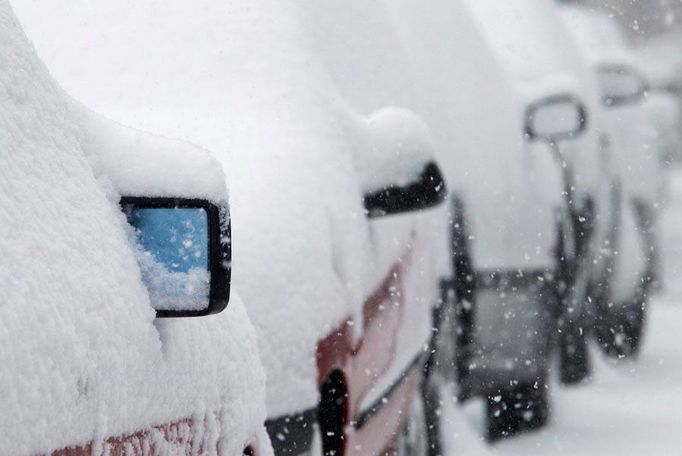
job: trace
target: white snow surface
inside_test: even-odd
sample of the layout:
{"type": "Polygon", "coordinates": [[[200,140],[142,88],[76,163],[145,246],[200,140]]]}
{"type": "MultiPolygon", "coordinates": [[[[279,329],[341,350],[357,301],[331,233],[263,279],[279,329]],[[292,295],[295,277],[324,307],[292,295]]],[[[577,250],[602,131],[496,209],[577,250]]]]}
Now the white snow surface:
{"type": "Polygon", "coordinates": [[[682,418],[682,367],[679,362],[682,357],[682,346],[679,342],[679,329],[682,324],[682,287],[679,278],[682,273],[682,236],[678,227],[682,224],[682,172],[675,168],[671,180],[671,201],[663,218],[664,266],[664,293],[650,302],[646,331],[646,338],[640,356],[635,360],[618,362],[606,361],[596,349],[592,350],[593,374],[589,380],[577,387],[562,387],[555,383],[551,385],[552,415],[549,425],[543,430],[489,446],[483,440],[482,404],[473,402],[462,408],[446,399],[452,395],[452,389],[443,389],[444,406],[443,411],[448,430],[445,437],[446,455],[525,456],[554,454],[565,455],[582,455],[591,454],[619,456],[633,454],[680,454],[679,424],[682,418]]]}
{"type": "Polygon", "coordinates": [[[619,29],[615,19],[606,13],[596,9],[582,6],[571,5],[558,7],[561,17],[571,31],[581,49],[592,62],[611,62],[625,64],[635,64],[634,56],[628,49],[628,44],[623,33],[619,29]]]}
{"type": "Polygon", "coordinates": [[[206,199],[220,205],[227,198],[226,179],[222,168],[216,159],[208,152],[187,142],[151,134],[121,125],[87,109],[78,103],[71,101],[73,111],[77,122],[82,126],[79,130],[79,141],[97,175],[103,175],[117,193],[122,196],[142,196],[177,197],[206,199]]]}
{"type": "Polygon", "coordinates": [[[371,145],[371,150],[356,150],[354,156],[356,167],[361,179],[361,187],[367,192],[375,191],[393,185],[403,186],[416,181],[420,176],[428,162],[435,161],[435,148],[428,126],[418,117],[411,112],[400,108],[388,107],[372,113],[367,120],[371,145]]]}
{"type": "MultiPolygon", "coordinates": [[[[264,377],[256,348],[255,334],[236,292],[227,310],[216,317],[156,322],[124,227],[125,219],[118,206],[119,189],[146,192],[138,181],[132,188],[123,184],[135,173],[112,175],[113,168],[133,167],[152,156],[162,142],[117,134],[115,125],[105,132],[103,119],[97,132],[82,118],[91,116],[75,106],[51,78],[24,35],[7,1],[0,1],[0,249],[0,385],[1,454],[37,454],[94,441],[96,454],[106,451],[105,439],[192,417],[205,443],[218,443],[222,454],[241,455],[244,446],[255,437],[260,440],[262,454],[271,454],[262,423],[264,418],[264,377]],[[87,144],[128,151],[130,158],[119,164],[113,156],[93,164],[87,159],[95,154],[87,144]]],[[[201,195],[226,198],[223,177],[208,179],[201,195]]],[[[160,174],[173,167],[173,160],[154,163],[160,174]]],[[[172,169],[180,191],[184,191],[181,174],[172,169]]],[[[201,152],[203,163],[211,161],[201,152]]],[[[155,191],[152,181],[147,191],[155,191]]],[[[169,188],[156,188],[162,193],[169,188]]]]}

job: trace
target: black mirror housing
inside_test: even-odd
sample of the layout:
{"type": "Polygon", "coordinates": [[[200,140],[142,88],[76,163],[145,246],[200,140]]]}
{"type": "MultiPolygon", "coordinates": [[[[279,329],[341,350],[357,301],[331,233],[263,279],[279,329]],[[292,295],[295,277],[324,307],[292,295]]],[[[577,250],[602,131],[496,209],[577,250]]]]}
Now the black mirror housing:
{"type": "Polygon", "coordinates": [[[561,94],[545,98],[529,105],[525,112],[525,134],[531,140],[539,140],[554,143],[564,140],[576,138],[586,130],[588,122],[587,108],[578,98],[570,94],[561,94]]]}
{"type": "Polygon", "coordinates": [[[403,186],[390,186],[364,195],[364,204],[368,218],[376,218],[431,208],[443,202],[447,194],[447,188],[441,170],[435,162],[431,161],[426,164],[418,179],[403,186]]]}
{"type": "Polygon", "coordinates": [[[121,198],[120,205],[138,236],[138,250],[142,245],[143,230],[152,233],[146,241],[145,250],[138,258],[143,274],[143,281],[147,287],[158,318],[197,317],[216,314],[224,310],[229,302],[231,278],[231,226],[228,204],[216,204],[204,199],[126,196],[121,198]],[[171,296],[170,304],[161,304],[154,298],[159,296],[158,290],[171,296]],[[146,275],[142,261],[154,264],[155,269],[146,275]],[[191,277],[193,282],[182,283],[175,279],[191,277]],[[154,277],[160,266],[163,271],[163,278],[154,277]],[[183,237],[179,231],[184,229],[190,237],[183,237]],[[182,250],[184,256],[178,256],[178,250],[182,250]],[[195,296],[202,298],[193,303],[195,296]],[[198,283],[199,287],[189,286],[198,283]],[[199,289],[195,295],[195,288],[199,289]]]}
{"type": "Polygon", "coordinates": [[[616,107],[634,104],[640,102],[644,97],[649,88],[649,84],[646,78],[635,68],[628,65],[616,64],[602,64],[597,67],[597,76],[599,80],[602,98],[602,103],[607,107],[616,107]]]}

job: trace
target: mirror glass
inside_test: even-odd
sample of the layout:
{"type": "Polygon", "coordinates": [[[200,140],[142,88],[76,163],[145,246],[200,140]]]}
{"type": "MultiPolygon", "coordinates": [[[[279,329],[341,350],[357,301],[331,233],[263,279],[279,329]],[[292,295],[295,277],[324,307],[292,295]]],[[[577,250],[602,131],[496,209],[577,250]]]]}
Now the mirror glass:
{"type": "Polygon", "coordinates": [[[142,208],[130,207],[124,208],[129,224],[134,228],[137,242],[137,257],[142,274],[142,279],[148,289],[153,307],[157,310],[203,310],[209,307],[209,288],[210,284],[208,216],[204,208],[142,208]]]}
{"type": "Polygon", "coordinates": [[[604,105],[609,106],[614,106],[635,103],[643,98],[645,90],[645,84],[642,78],[635,72],[626,67],[604,67],[599,69],[598,74],[598,79],[604,105]]]}
{"type": "Polygon", "coordinates": [[[550,101],[538,105],[530,111],[528,122],[528,132],[533,137],[555,140],[561,138],[568,138],[578,133],[582,130],[585,119],[583,117],[583,112],[575,102],[569,99],[559,99],[554,101],[550,101]]]}

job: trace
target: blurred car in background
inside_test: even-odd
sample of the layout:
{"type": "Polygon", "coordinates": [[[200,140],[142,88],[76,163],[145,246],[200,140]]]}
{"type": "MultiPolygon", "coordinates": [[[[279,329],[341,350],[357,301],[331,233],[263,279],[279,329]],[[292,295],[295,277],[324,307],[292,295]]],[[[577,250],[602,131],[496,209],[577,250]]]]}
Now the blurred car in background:
{"type": "Polygon", "coordinates": [[[0,453],[58,455],[207,453],[269,455],[272,451],[265,429],[264,376],[252,327],[239,296],[230,292],[230,222],[224,174],[219,164],[208,153],[193,146],[131,130],[100,117],[72,101],[53,80],[24,35],[7,1],[0,1],[0,89],[2,101],[0,133],[0,249],[3,258],[0,267],[0,346],[1,428],[0,453]]]}
{"type": "Polygon", "coordinates": [[[612,216],[619,219],[610,243],[614,253],[604,265],[603,282],[595,284],[594,303],[594,324],[597,341],[607,354],[618,357],[634,354],[638,351],[642,335],[647,303],[660,278],[660,263],[658,247],[658,215],[660,203],[664,196],[663,184],[665,180],[661,157],[664,153],[658,130],[651,113],[658,107],[647,99],[649,88],[648,82],[638,67],[638,61],[627,45],[616,24],[607,15],[581,7],[563,6],[559,10],[566,26],[573,36],[596,79],[603,107],[603,113],[614,176],[613,184],[618,190],[617,205],[612,216]]]}
{"type": "MultiPolygon", "coordinates": [[[[559,377],[563,383],[577,383],[590,373],[582,329],[587,325],[585,305],[590,268],[589,259],[593,253],[594,210],[600,189],[599,160],[599,139],[593,116],[593,102],[583,89],[583,77],[569,64],[571,49],[564,49],[562,35],[555,33],[559,21],[552,13],[553,4],[548,1],[519,1],[498,5],[495,1],[466,2],[473,20],[477,25],[519,100],[526,102],[524,131],[528,149],[551,156],[555,172],[560,173],[559,205],[555,208],[557,245],[554,274],[559,303],[552,313],[555,321],[552,327],[552,346],[557,346],[560,357],[559,377]]],[[[548,353],[545,363],[551,363],[548,353]]]]}

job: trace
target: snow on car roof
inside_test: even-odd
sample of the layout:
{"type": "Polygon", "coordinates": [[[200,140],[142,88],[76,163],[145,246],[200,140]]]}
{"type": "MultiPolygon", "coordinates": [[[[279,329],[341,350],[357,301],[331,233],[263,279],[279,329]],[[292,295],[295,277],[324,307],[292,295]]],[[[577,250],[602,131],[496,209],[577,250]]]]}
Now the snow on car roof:
{"type": "Polygon", "coordinates": [[[549,0],[517,0],[506,2],[501,2],[494,0],[464,0],[479,28],[496,54],[513,79],[520,83],[542,84],[537,92],[576,90],[578,82],[571,78],[571,60],[560,54],[556,50],[564,48],[561,34],[556,32],[557,21],[552,21],[552,15],[549,11],[554,7],[549,0]],[[543,77],[544,81],[538,82],[543,77]]]}
{"type": "Polygon", "coordinates": [[[573,5],[563,5],[557,8],[564,22],[582,51],[592,63],[614,62],[619,63],[634,63],[634,57],[629,50],[623,34],[619,29],[615,20],[604,13],[591,8],[573,5]]]}
{"type": "MultiPolygon", "coordinates": [[[[95,132],[61,89],[55,84],[24,35],[7,1],[0,1],[0,255],[0,387],[4,393],[0,398],[0,454],[38,454],[95,440],[97,446],[104,439],[187,418],[206,419],[220,422],[228,429],[206,428],[208,439],[220,439],[229,454],[241,454],[244,444],[257,433],[263,438],[264,405],[257,400],[264,395],[264,380],[256,349],[255,336],[239,297],[234,295],[228,310],[218,316],[197,320],[156,321],[124,228],[125,220],[118,207],[117,183],[122,183],[130,160],[108,161],[122,177],[109,176],[102,161],[95,172],[83,149],[85,136],[93,134],[101,138],[97,146],[111,146],[117,142],[129,155],[152,156],[158,144],[146,137],[119,135],[114,127],[103,136],[104,120],[95,132]]],[[[159,172],[168,164],[156,161],[159,172]]]]}

